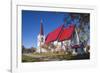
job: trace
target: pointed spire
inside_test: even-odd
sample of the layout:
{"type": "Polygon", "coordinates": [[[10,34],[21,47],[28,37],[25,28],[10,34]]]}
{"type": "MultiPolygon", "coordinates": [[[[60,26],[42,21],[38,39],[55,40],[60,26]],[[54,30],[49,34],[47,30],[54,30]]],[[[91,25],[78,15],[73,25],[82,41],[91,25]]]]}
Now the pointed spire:
{"type": "Polygon", "coordinates": [[[43,22],[41,18],[40,25],[40,35],[44,35],[43,26],[43,22]]]}

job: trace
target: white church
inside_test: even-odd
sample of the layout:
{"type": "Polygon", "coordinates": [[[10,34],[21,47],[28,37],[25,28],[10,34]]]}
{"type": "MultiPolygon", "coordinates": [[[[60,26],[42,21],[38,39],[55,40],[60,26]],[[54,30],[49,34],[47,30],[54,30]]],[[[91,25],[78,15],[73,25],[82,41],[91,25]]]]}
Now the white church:
{"type": "Polygon", "coordinates": [[[82,52],[81,49],[79,46],[80,45],[79,38],[76,28],[72,25],[66,28],[62,27],[64,26],[59,27],[53,31],[51,32],[45,37],[43,27],[43,23],[41,19],[40,24],[40,31],[38,36],[37,37],[37,48],[36,52],[40,53],[43,52],[48,52],[48,50],[42,47],[41,46],[47,43],[51,43],[56,46],[55,50],[54,48],[50,48],[50,46],[49,49],[51,49],[52,53],[54,51],[59,51],[64,50],[67,54],[66,49],[68,50],[69,47],[69,51],[73,52],[71,53],[76,55],[79,54],[83,54],[84,53],[84,49],[82,52]],[[72,45],[73,47],[74,48],[71,47],[72,45]],[[74,41],[72,40],[75,39],[74,41]],[[77,52],[76,50],[77,48],[77,52]]]}
{"type": "Polygon", "coordinates": [[[43,52],[47,52],[47,50],[46,50],[40,46],[44,45],[45,41],[45,37],[43,27],[43,23],[41,19],[40,24],[40,31],[38,36],[37,37],[37,51],[35,51],[39,53],[43,52]]]}

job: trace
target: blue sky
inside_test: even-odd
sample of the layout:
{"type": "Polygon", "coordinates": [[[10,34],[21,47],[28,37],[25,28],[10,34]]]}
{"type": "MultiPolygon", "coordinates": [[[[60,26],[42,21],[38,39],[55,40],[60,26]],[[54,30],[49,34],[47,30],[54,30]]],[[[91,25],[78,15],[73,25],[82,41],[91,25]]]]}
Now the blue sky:
{"type": "MultiPolygon", "coordinates": [[[[65,12],[67,13],[63,12],[52,12],[48,11],[50,12],[46,11],[34,11],[26,10],[22,10],[22,44],[27,48],[33,47],[37,47],[37,37],[39,33],[40,29],[40,24],[41,18],[43,22],[43,26],[44,30],[43,28],[45,36],[50,32],[61,25],[64,24],[64,19],[66,16],[67,20],[67,24],[70,23],[71,20],[69,16],[69,13],[65,12]]],[[[77,21],[79,20],[75,20],[75,23],[79,22],[77,21]]]]}

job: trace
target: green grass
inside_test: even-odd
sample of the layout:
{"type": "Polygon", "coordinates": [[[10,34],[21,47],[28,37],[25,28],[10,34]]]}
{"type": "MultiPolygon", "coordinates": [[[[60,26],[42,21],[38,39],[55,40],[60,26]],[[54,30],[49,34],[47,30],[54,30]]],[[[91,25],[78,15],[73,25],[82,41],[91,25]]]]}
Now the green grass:
{"type": "Polygon", "coordinates": [[[23,55],[22,56],[22,62],[37,62],[42,61],[37,58],[33,58],[29,56],[23,55]]]}
{"type": "Polygon", "coordinates": [[[85,59],[89,59],[89,54],[86,54],[74,56],[70,53],[66,54],[63,52],[55,53],[49,52],[47,53],[37,53],[23,54],[22,57],[22,62],[37,62],[50,61],[55,61],[68,60],[74,60],[85,59]]]}

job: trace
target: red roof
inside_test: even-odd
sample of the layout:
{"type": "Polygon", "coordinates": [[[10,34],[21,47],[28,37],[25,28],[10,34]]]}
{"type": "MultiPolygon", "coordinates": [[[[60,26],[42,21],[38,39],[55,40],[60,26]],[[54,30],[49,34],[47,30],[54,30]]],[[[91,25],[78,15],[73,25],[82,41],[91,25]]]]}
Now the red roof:
{"type": "Polygon", "coordinates": [[[64,28],[60,34],[59,39],[58,37],[58,41],[62,41],[71,39],[72,36],[74,31],[74,25],[70,25],[68,28],[64,28]]]}
{"type": "Polygon", "coordinates": [[[63,25],[59,27],[53,31],[48,34],[45,40],[45,43],[49,43],[57,40],[58,37],[63,27],[63,25]]]}
{"type": "Polygon", "coordinates": [[[45,40],[45,43],[49,43],[57,40],[60,41],[68,40],[71,39],[72,36],[74,31],[74,25],[70,25],[70,26],[66,28],[65,29],[63,25],[59,27],[53,31],[48,34],[45,40]]]}

